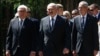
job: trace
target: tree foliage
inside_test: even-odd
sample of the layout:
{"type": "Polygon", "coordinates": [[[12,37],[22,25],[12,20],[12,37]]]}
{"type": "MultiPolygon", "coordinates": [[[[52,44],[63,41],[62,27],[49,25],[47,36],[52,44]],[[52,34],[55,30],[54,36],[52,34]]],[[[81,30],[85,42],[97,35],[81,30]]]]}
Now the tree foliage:
{"type": "MultiPolygon", "coordinates": [[[[3,55],[5,51],[3,50],[5,50],[5,46],[6,34],[8,26],[8,25],[10,21],[14,16],[14,15],[16,12],[17,7],[21,4],[25,4],[26,5],[31,9],[32,17],[39,19],[40,19],[45,16],[46,16],[46,7],[48,3],[52,2],[56,3],[60,3],[64,6],[64,10],[68,10],[71,11],[73,9],[77,8],[78,3],[82,0],[0,0],[0,56],[4,56],[3,55]]],[[[86,0],[89,4],[94,3],[96,3],[100,5],[100,0],[86,0]]]]}

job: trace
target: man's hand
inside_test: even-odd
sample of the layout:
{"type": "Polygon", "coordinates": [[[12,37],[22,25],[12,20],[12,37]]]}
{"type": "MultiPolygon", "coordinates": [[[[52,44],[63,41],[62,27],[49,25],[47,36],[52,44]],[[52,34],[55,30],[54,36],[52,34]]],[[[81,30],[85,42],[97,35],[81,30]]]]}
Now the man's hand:
{"type": "Polygon", "coordinates": [[[65,48],[64,47],[63,54],[68,54],[69,53],[69,49],[65,48]]]}
{"type": "Polygon", "coordinates": [[[98,52],[97,50],[94,50],[94,56],[96,56],[98,52]]]}
{"type": "Polygon", "coordinates": [[[10,51],[8,49],[6,52],[6,56],[11,56],[10,51]]]}
{"type": "Polygon", "coordinates": [[[72,52],[73,56],[77,56],[77,54],[75,50],[73,51],[72,52]]]}
{"type": "Polygon", "coordinates": [[[30,56],[36,56],[36,52],[35,51],[31,51],[30,54],[30,56]]]}
{"type": "Polygon", "coordinates": [[[41,56],[43,56],[43,52],[41,51],[39,51],[38,55],[41,56]]]}

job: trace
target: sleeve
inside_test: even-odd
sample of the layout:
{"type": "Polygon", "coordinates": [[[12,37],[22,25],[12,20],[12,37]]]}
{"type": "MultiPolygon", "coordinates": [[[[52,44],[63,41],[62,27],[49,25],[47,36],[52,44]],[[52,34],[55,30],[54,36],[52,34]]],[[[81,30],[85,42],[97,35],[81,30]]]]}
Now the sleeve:
{"type": "Polygon", "coordinates": [[[71,45],[72,45],[71,49],[74,50],[75,50],[77,41],[77,31],[75,22],[75,18],[74,20],[74,24],[73,22],[72,30],[71,41],[72,42],[71,45]]]}
{"type": "Polygon", "coordinates": [[[11,50],[12,42],[12,25],[11,27],[12,23],[11,20],[8,28],[8,30],[6,40],[6,50],[11,50]]]}
{"type": "Polygon", "coordinates": [[[44,40],[44,36],[43,27],[43,20],[41,20],[40,25],[39,31],[38,44],[38,51],[43,51],[44,40]]]}
{"type": "Polygon", "coordinates": [[[70,34],[71,36],[69,28],[68,20],[66,20],[65,30],[66,28],[65,32],[66,31],[65,44],[65,48],[66,48],[70,49],[71,41],[71,39],[70,34]]]}
{"type": "Polygon", "coordinates": [[[37,45],[37,39],[39,35],[39,21],[38,20],[33,22],[32,23],[32,29],[31,27],[32,31],[31,29],[32,35],[32,39],[33,37],[32,44],[32,51],[36,51],[37,45]]]}
{"type": "Polygon", "coordinates": [[[94,50],[99,50],[99,40],[98,31],[98,27],[96,18],[93,18],[93,34],[94,46],[94,50]]]}

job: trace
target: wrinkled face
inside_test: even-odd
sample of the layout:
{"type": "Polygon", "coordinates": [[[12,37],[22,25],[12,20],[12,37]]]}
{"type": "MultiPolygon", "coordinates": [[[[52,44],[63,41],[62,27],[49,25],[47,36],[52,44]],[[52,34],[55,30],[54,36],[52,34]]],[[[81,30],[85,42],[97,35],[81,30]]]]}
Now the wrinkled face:
{"type": "Polygon", "coordinates": [[[19,16],[19,17],[23,18],[27,16],[27,12],[25,8],[20,8],[18,12],[19,16]]]}
{"type": "Polygon", "coordinates": [[[51,16],[52,16],[56,15],[57,11],[56,7],[52,6],[48,6],[50,7],[47,7],[47,14],[51,16]]]}
{"type": "Polygon", "coordinates": [[[82,14],[87,12],[88,11],[88,7],[85,6],[81,4],[80,3],[78,7],[79,13],[81,13],[82,14]]]}

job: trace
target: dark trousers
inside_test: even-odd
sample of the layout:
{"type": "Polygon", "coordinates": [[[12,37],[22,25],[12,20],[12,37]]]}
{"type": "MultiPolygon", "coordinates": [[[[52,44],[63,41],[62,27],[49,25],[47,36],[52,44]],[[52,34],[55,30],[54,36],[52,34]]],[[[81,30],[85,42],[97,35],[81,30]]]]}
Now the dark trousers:
{"type": "Polygon", "coordinates": [[[76,55],[79,56],[94,56],[92,51],[85,50],[84,48],[81,48],[78,54],[76,55]]]}
{"type": "Polygon", "coordinates": [[[29,52],[26,53],[20,48],[19,47],[14,55],[10,55],[13,56],[29,56],[29,52]]]}

